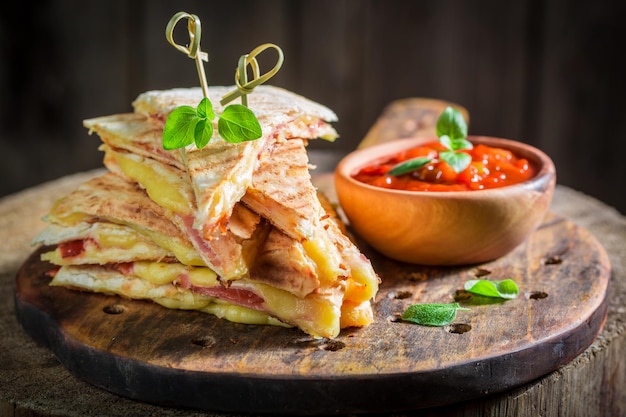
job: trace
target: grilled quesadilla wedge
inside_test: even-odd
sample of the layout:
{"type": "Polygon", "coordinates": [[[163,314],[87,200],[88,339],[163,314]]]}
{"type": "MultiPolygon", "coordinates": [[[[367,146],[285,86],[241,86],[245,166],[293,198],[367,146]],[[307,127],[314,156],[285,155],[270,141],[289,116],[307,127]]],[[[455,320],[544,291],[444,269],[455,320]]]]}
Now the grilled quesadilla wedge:
{"type": "MultiPolygon", "coordinates": [[[[46,218],[51,225],[33,242],[39,244],[57,244],[56,248],[41,257],[59,266],[52,284],[139,299],[150,299],[171,308],[198,309],[237,322],[293,325],[316,337],[335,337],[342,327],[362,326],[372,322],[371,307],[364,291],[353,291],[361,285],[350,274],[349,270],[332,282],[321,283],[314,260],[310,259],[299,241],[292,239],[266,222],[256,227],[252,233],[264,238],[245,241],[250,244],[243,256],[248,256],[250,274],[236,281],[224,282],[211,268],[204,266],[191,245],[163,213],[163,209],[152,201],[142,189],[114,173],[107,173],[84,184],[56,204],[46,218]]],[[[244,236],[250,236],[250,229],[243,227],[237,232],[244,236]]],[[[235,217],[250,215],[248,210],[243,208],[235,217]]]]}
{"type": "MultiPolygon", "coordinates": [[[[114,244],[124,240],[142,242],[146,239],[151,240],[185,264],[209,266],[225,281],[229,278],[225,275],[221,275],[219,269],[207,263],[192,243],[194,239],[201,242],[197,246],[205,244],[189,226],[184,226],[185,219],[156,204],[138,184],[112,172],[108,172],[83,184],[74,192],[56,202],[44,219],[50,224],[35,241],[36,244],[53,244],[68,240],[73,235],[75,240],[88,239],[94,242],[104,241],[99,245],[106,246],[107,240],[114,244]],[[127,236],[134,231],[137,236],[127,236]],[[122,235],[116,238],[115,233],[122,235]],[[97,235],[104,236],[100,240],[97,235]],[[126,230],[120,227],[127,226],[126,230]]],[[[246,262],[254,258],[255,253],[267,234],[259,228],[261,218],[241,204],[237,204],[228,225],[229,233],[222,238],[210,241],[211,247],[201,247],[204,253],[211,252],[214,258],[217,254],[227,260],[233,257],[235,263],[243,263],[242,269],[247,271],[246,262]]],[[[139,259],[156,259],[161,252],[155,251],[155,257],[139,259]]],[[[186,222],[191,223],[193,219],[189,217],[186,222]]]]}
{"type": "MultiPolygon", "coordinates": [[[[132,115],[117,115],[86,120],[84,125],[97,133],[110,148],[125,150],[138,156],[148,157],[186,171],[196,198],[196,220],[193,225],[201,230],[205,239],[211,239],[218,229],[222,231],[234,202],[239,201],[252,181],[253,171],[258,178],[257,184],[264,185],[267,190],[268,171],[278,164],[265,163],[258,176],[256,158],[260,163],[269,156],[278,156],[278,148],[282,138],[297,138],[301,141],[323,137],[331,139],[338,135],[327,121],[336,121],[336,115],[326,107],[283,89],[261,85],[250,98],[249,105],[257,115],[264,134],[260,140],[233,145],[225,142],[216,133],[207,146],[201,149],[191,145],[177,151],[158,150],[162,134],[162,123],[173,109],[181,105],[195,106],[203,96],[200,88],[153,91],[140,94],[133,103],[136,113],[132,115]],[[155,153],[150,156],[150,149],[155,153]]],[[[266,214],[274,213],[274,223],[280,228],[278,219],[298,217],[294,228],[289,225],[280,229],[289,234],[294,233],[296,238],[310,238],[314,227],[302,219],[316,219],[318,214],[304,211],[305,205],[286,217],[275,210],[266,210],[266,214]]],[[[284,155],[300,158],[288,162],[292,172],[296,169],[308,168],[306,152],[294,153],[289,149],[284,155]]],[[[214,103],[218,103],[220,97],[230,91],[233,87],[211,87],[208,92],[214,103]]],[[[263,201],[258,201],[260,197],[273,194],[259,190],[249,203],[260,202],[255,206],[261,209],[263,201]]],[[[310,178],[307,170],[304,175],[309,178],[307,192],[311,192],[310,178]]],[[[218,115],[223,109],[218,104],[215,109],[218,115]]]]}
{"type": "Polygon", "coordinates": [[[189,242],[188,238],[177,226],[167,219],[166,210],[148,198],[143,190],[138,186],[111,172],[85,182],[74,192],[56,201],[44,219],[50,226],[33,242],[47,244],[58,243],[69,240],[71,230],[84,232],[74,234],[74,240],[91,240],[101,246],[125,246],[119,242],[124,242],[129,246],[132,242],[145,243],[146,239],[153,242],[185,264],[194,265],[206,265],[189,242]],[[55,234],[59,236],[55,239],[51,238],[55,234]],[[120,226],[128,226],[122,230],[120,226]],[[102,225],[93,226],[98,223],[102,225]]]}
{"type": "MultiPolygon", "coordinates": [[[[248,105],[255,112],[263,131],[262,140],[252,141],[257,145],[251,153],[255,151],[260,164],[267,154],[272,154],[276,147],[274,143],[289,139],[297,138],[303,141],[320,137],[331,140],[337,137],[337,133],[329,123],[337,120],[336,114],[326,107],[286,90],[270,86],[259,86],[249,98],[248,105]]],[[[215,173],[210,177],[212,181],[201,179],[207,172],[216,170],[206,168],[215,163],[206,155],[218,155],[221,148],[219,135],[215,139],[216,152],[209,150],[211,144],[199,151],[192,145],[185,148],[180,153],[187,156],[187,165],[192,171],[190,175],[198,200],[199,214],[203,217],[210,216],[204,224],[206,229],[212,220],[220,224],[218,215],[206,210],[220,206],[208,204],[215,193],[211,194],[219,185],[229,192],[225,197],[241,198],[241,195],[231,194],[233,189],[245,190],[250,183],[250,169],[255,169],[255,178],[257,174],[256,164],[249,158],[241,162],[248,169],[243,172],[238,172],[235,177],[224,176],[224,181],[229,185],[213,184],[219,179],[215,173]]],[[[202,90],[198,88],[174,89],[162,91],[150,91],[139,95],[133,104],[136,113],[142,114],[153,120],[163,123],[171,111],[181,105],[196,106],[202,97],[202,90]]],[[[280,229],[289,234],[293,232],[297,234],[296,238],[311,237],[312,227],[301,220],[293,227],[284,227],[280,229]]],[[[233,87],[210,87],[209,95],[216,108],[216,114],[220,114],[224,107],[218,104],[221,97],[233,89],[233,87]]],[[[217,159],[223,163],[233,160],[233,150],[228,147],[231,153],[217,159]]],[[[312,213],[302,213],[300,217],[316,218],[312,213]]],[[[275,213],[275,219],[282,218],[281,213],[275,213]]],[[[272,164],[264,163],[266,171],[272,164]]],[[[263,206],[259,203],[257,209],[263,206]]],[[[263,196],[262,192],[256,196],[263,196]]]]}
{"type": "MultiPolygon", "coordinates": [[[[195,193],[197,206],[195,227],[201,230],[205,239],[212,239],[219,230],[223,231],[233,205],[242,198],[251,182],[259,154],[265,147],[265,142],[271,139],[297,137],[307,139],[322,137],[332,140],[337,136],[336,132],[327,121],[336,121],[336,115],[326,107],[283,89],[269,86],[260,86],[248,101],[248,106],[254,111],[263,131],[261,139],[237,144],[226,143],[220,136],[215,128],[213,137],[205,147],[198,149],[192,144],[180,150],[195,193]]],[[[202,90],[198,88],[145,92],[132,103],[136,113],[143,114],[149,119],[163,124],[170,112],[178,106],[186,105],[195,107],[202,98],[202,90]]],[[[233,87],[209,87],[209,96],[215,107],[215,113],[219,115],[225,108],[219,104],[221,97],[233,89],[233,87]]]]}
{"type": "MultiPolygon", "coordinates": [[[[324,215],[308,170],[308,158],[301,138],[276,142],[262,153],[262,159],[241,202],[285,233],[303,242],[304,249],[315,262],[322,280],[331,281],[346,274],[341,256],[318,220],[324,215]]],[[[238,242],[232,238],[233,220],[229,221],[227,233],[216,233],[213,238],[207,239],[205,235],[199,235],[192,224],[193,202],[193,192],[185,174],[176,168],[158,161],[104,145],[105,156],[104,163],[112,171],[121,173],[140,184],[155,202],[173,211],[175,215],[171,220],[190,236],[195,247],[206,263],[228,280],[237,279],[245,274],[245,265],[237,262],[238,242]]],[[[94,129],[104,129],[101,125],[94,129]]]]}
{"type": "Polygon", "coordinates": [[[78,289],[117,295],[133,299],[144,299],[151,300],[170,308],[202,310],[233,321],[256,324],[285,324],[296,326],[312,336],[332,338],[339,334],[341,323],[341,307],[344,287],[328,288],[323,292],[316,292],[302,298],[271,286],[242,279],[234,282],[229,286],[225,286],[218,280],[216,275],[206,267],[190,267],[177,263],[133,262],[126,264],[61,266],[55,275],[50,285],[70,287],[78,289]]]}
{"type": "MultiPolygon", "coordinates": [[[[208,266],[217,274],[221,282],[229,286],[231,280],[221,275],[210,265],[206,264],[191,243],[189,233],[177,227],[170,219],[167,211],[150,199],[144,190],[134,183],[112,172],[108,172],[83,184],[75,191],[57,202],[46,216],[49,226],[34,240],[34,244],[59,245],[52,253],[43,256],[58,265],[95,263],[100,264],[126,262],[133,260],[163,260],[174,259],[189,266],[208,266]]],[[[327,252],[337,254],[338,258],[332,266],[322,252],[312,258],[304,243],[290,238],[242,205],[238,203],[228,226],[236,231],[230,235],[239,242],[239,250],[233,255],[246,265],[247,277],[285,290],[302,297],[324,286],[331,286],[350,277],[350,272],[330,236],[326,238],[327,252]]],[[[220,241],[215,241],[215,247],[220,247],[220,241]]]]}
{"type": "MultiPolygon", "coordinates": [[[[241,203],[237,203],[228,223],[227,232],[217,234],[211,239],[204,239],[192,225],[193,221],[191,214],[184,207],[190,201],[184,197],[191,193],[189,184],[177,169],[159,162],[124,152],[119,152],[105,146],[105,164],[110,170],[121,173],[140,183],[155,202],[178,211],[169,219],[188,235],[196,249],[210,267],[216,270],[224,280],[238,279],[245,275],[246,264],[239,262],[240,240],[234,238],[233,234],[236,229],[247,229],[247,239],[262,216],[286,234],[298,236],[300,249],[310,258],[317,278],[324,282],[333,282],[339,277],[350,276],[338,249],[319,220],[325,215],[307,169],[306,158],[300,163],[294,163],[293,168],[286,167],[286,171],[268,169],[270,175],[258,174],[262,181],[257,187],[251,186],[254,190],[252,195],[245,195],[241,203]],[[314,238],[303,240],[301,236],[291,228],[289,232],[284,231],[297,223],[306,223],[309,230],[308,234],[314,238]],[[302,213],[309,213],[313,218],[306,220],[302,213]],[[266,209],[259,201],[263,201],[271,210],[266,209]],[[246,220],[238,220],[245,214],[246,220]],[[275,191],[277,185],[280,190],[275,191]]],[[[286,150],[296,149],[293,160],[302,159],[302,140],[290,140],[296,147],[287,144],[286,150]]],[[[280,162],[287,162],[286,152],[281,152],[286,158],[280,162]]]]}
{"type": "Polygon", "coordinates": [[[193,267],[174,262],[142,261],[133,261],[128,263],[63,265],[54,270],[51,285],[141,300],[150,300],[171,309],[199,310],[233,322],[248,324],[264,324],[288,326],[295,326],[314,337],[335,338],[343,328],[364,326],[374,321],[369,301],[353,301],[345,298],[345,285],[340,285],[313,292],[302,298],[270,285],[247,279],[238,280],[227,286],[218,280],[216,274],[207,267],[193,267]]]}
{"type": "MultiPolygon", "coordinates": [[[[284,89],[273,86],[262,85],[255,88],[253,94],[249,94],[247,99],[249,108],[254,112],[261,125],[264,137],[272,137],[280,139],[298,138],[311,139],[319,138],[332,141],[339,136],[330,123],[337,121],[337,116],[332,110],[307,98],[284,89]]],[[[139,95],[133,103],[134,111],[155,120],[164,125],[169,113],[179,106],[185,105],[195,107],[203,97],[202,89],[198,88],[175,88],[177,89],[148,91],[139,95]]],[[[233,86],[210,86],[209,91],[209,97],[214,107],[216,114],[220,115],[225,107],[219,104],[222,97],[236,88],[233,86]]]]}
{"type": "Polygon", "coordinates": [[[150,158],[175,167],[184,172],[185,164],[179,150],[165,150],[162,144],[163,126],[157,123],[148,123],[145,116],[135,113],[124,113],[99,117],[84,120],[83,125],[88,129],[90,134],[97,133],[104,143],[113,148],[123,150],[145,158],[150,158]]]}
{"type": "Polygon", "coordinates": [[[262,151],[259,157],[259,162],[242,202],[268,220],[285,233],[295,239],[302,240],[311,239],[319,226],[323,211],[317,197],[317,191],[311,182],[308,157],[303,139],[296,138],[288,140],[275,140],[262,151]]]}
{"type": "MultiPolygon", "coordinates": [[[[179,89],[143,93],[133,103],[135,113],[89,119],[83,123],[103,140],[104,163],[110,172],[86,183],[54,205],[47,217],[49,227],[34,241],[38,244],[55,246],[41,257],[53,264],[53,285],[155,301],[169,308],[196,309],[237,322],[296,326],[314,337],[336,337],[341,328],[366,325],[374,321],[371,304],[378,290],[378,278],[369,262],[344,233],[333,209],[322,201],[311,181],[305,145],[308,140],[321,136],[331,140],[338,136],[329,123],[337,117],[327,108],[295,94],[273,87],[258,87],[247,102],[258,118],[264,134],[259,140],[237,144],[226,143],[217,133],[201,150],[192,145],[173,151],[165,151],[161,145],[163,125],[168,113],[179,105],[195,106],[201,99],[201,89],[179,89]]],[[[210,91],[214,103],[233,87],[213,87],[210,91]]],[[[224,109],[217,104],[216,114],[224,109]]]]}
{"type": "Polygon", "coordinates": [[[105,151],[104,164],[111,171],[121,175],[136,183],[146,191],[152,201],[164,208],[164,215],[181,230],[185,233],[202,259],[225,279],[236,279],[246,274],[247,266],[241,260],[241,238],[249,239],[261,217],[237,202],[230,210],[230,214],[224,230],[220,230],[208,239],[195,227],[196,211],[194,192],[185,172],[151,158],[147,158],[122,150],[112,148],[105,144],[101,148],[105,151]]]}
{"type": "Polygon", "coordinates": [[[104,161],[109,169],[113,160],[126,175],[138,182],[148,189],[152,198],[159,203],[179,214],[194,214],[194,228],[200,231],[204,239],[209,240],[224,232],[234,205],[240,200],[251,181],[252,173],[255,167],[258,154],[263,147],[264,139],[236,144],[231,144],[216,136],[201,150],[192,145],[180,150],[166,151],[161,148],[162,126],[147,118],[137,114],[122,114],[85,120],[84,124],[92,132],[96,132],[105,144],[102,150],[109,151],[109,158],[104,161]],[[159,179],[172,175],[182,187],[172,188],[157,194],[163,187],[158,186],[159,179]],[[151,170],[159,170],[156,176],[151,175],[143,167],[149,164],[151,170]],[[116,152],[119,158],[111,158],[111,152],[116,152]]]}

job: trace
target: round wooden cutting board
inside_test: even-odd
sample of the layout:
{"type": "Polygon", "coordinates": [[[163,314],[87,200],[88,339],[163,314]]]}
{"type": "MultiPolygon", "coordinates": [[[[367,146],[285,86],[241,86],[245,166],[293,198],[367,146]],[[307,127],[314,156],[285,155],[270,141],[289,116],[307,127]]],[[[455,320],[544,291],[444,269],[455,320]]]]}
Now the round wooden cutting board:
{"type": "Polygon", "coordinates": [[[127,397],[161,405],[196,409],[281,414],[320,414],[397,411],[454,403],[514,388],[556,370],[585,350],[600,332],[606,315],[606,295],[611,266],[603,248],[588,232],[564,218],[549,214],[540,228],[511,254],[489,263],[457,268],[424,267],[393,262],[360,245],[383,280],[375,305],[375,323],[366,328],[344,331],[334,340],[314,340],[296,329],[236,324],[199,312],[169,310],[151,303],[48,286],[48,264],[40,261],[37,251],[23,264],[16,278],[16,309],[19,321],[28,334],[49,348],[72,373],[95,385],[127,397]],[[413,303],[456,301],[471,310],[459,311],[453,324],[443,327],[427,327],[401,322],[397,316],[413,303]],[[464,282],[477,276],[493,279],[513,278],[521,289],[518,298],[504,302],[463,293],[464,282]]]}

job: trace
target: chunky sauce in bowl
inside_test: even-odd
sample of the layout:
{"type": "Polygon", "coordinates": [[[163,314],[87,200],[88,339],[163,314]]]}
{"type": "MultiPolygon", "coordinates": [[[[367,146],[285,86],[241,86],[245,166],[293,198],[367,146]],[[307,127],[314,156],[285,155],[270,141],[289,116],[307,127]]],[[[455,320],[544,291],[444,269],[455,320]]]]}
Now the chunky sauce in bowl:
{"type": "Polygon", "coordinates": [[[510,151],[505,149],[492,147],[482,144],[475,144],[473,149],[459,151],[467,153],[472,157],[472,162],[467,168],[458,174],[444,161],[438,159],[439,152],[447,149],[438,142],[433,141],[389,156],[364,167],[354,174],[353,178],[361,182],[375,186],[392,189],[411,191],[464,191],[497,188],[519,183],[529,180],[534,176],[536,170],[527,159],[518,157],[510,151]],[[397,176],[388,175],[388,172],[399,163],[418,157],[427,157],[432,158],[431,162],[415,171],[397,176]]]}

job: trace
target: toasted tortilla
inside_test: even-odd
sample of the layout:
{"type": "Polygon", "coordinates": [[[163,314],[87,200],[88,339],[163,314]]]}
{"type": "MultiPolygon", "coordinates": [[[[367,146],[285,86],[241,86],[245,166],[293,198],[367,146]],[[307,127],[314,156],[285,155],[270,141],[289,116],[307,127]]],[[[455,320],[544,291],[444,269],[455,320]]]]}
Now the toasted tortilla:
{"type": "MultiPolygon", "coordinates": [[[[207,265],[190,242],[187,235],[169,219],[169,212],[150,199],[139,185],[111,172],[101,175],[82,184],[73,192],[57,201],[45,217],[49,225],[32,243],[37,244],[57,244],[71,240],[84,240],[89,238],[94,241],[102,240],[95,235],[103,235],[107,233],[106,238],[112,242],[118,241],[118,248],[124,241],[131,242],[148,240],[165,251],[166,256],[175,255],[180,262],[191,265],[207,265]]],[[[155,256],[146,258],[128,249],[123,259],[157,259],[157,248],[151,249],[155,256]]],[[[113,262],[105,254],[101,254],[101,259],[98,263],[113,262]]]]}
{"type": "Polygon", "coordinates": [[[303,139],[275,140],[261,152],[258,165],[253,175],[251,183],[243,197],[242,202],[268,220],[285,233],[295,239],[302,240],[313,238],[315,231],[319,225],[323,210],[317,196],[317,191],[311,182],[308,157],[303,139]]]}
{"type": "MultiPolygon", "coordinates": [[[[336,132],[328,123],[337,122],[337,115],[327,107],[295,93],[275,86],[262,85],[255,88],[252,94],[247,94],[248,107],[254,112],[262,126],[264,134],[272,134],[276,130],[292,124],[294,129],[288,132],[285,138],[300,137],[311,139],[320,138],[333,140],[338,136],[336,132]],[[291,134],[296,129],[300,131],[295,134],[291,134]]],[[[196,107],[203,97],[202,88],[177,88],[168,90],[156,90],[144,92],[137,97],[132,104],[135,112],[158,121],[164,124],[170,112],[177,107],[184,105],[196,107]]],[[[235,89],[235,86],[210,86],[209,91],[209,97],[217,115],[221,114],[224,108],[230,104],[220,105],[222,97],[235,89]]]]}
{"type": "Polygon", "coordinates": [[[90,133],[97,133],[104,143],[114,149],[121,149],[136,155],[154,159],[162,163],[174,166],[180,170],[185,170],[185,164],[179,150],[165,150],[162,144],[163,126],[157,122],[151,121],[141,114],[133,113],[125,113],[88,119],[83,121],[83,125],[88,128],[90,133]]]}

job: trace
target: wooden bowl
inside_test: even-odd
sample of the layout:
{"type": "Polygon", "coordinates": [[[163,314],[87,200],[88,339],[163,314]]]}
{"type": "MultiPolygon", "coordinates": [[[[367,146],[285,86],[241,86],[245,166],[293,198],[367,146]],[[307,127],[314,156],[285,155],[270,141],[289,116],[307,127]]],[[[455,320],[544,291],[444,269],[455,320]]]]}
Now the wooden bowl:
{"type": "Polygon", "coordinates": [[[353,232],[379,252],[392,259],[404,262],[427,265],[462,265],[480,263],[498,258],[508,253],[525,240],[542,222],[551,202],[556,182],[556,171],[552,160],[543,152],[529,145],[507,139],[479,136],[468,136],[472,143],[507,149],[519,157],[525,158],[537,168],[537,175],[525,182],[500,188],[468,191],[407,191],[388,189],[369,185],[351,178],[361,168],[393,154],[436,139],[431,137],[423,138],[400,139],[354,151],[343,158],[335,170],[335,186],[340,205],[348,220],[353,232]]]}

